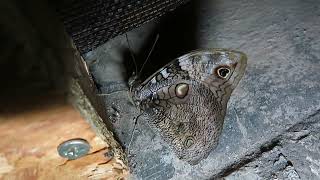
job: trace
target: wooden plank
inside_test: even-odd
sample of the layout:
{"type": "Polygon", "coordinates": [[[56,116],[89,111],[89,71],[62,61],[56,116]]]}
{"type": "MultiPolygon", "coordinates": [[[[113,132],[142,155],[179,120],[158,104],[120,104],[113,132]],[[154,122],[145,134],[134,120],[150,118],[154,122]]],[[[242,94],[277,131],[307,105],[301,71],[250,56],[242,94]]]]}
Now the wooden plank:
{"type": "MultiPolygon", "coordinates": [[[[4,36],[9,38],[9,42],[16,40],[23,43],[16,44],[17,47],[29,47],[27,48],[21,48],[28,50],[22,54],[18,50],[11,53],[19,55],[17,60],[13,62],[14,66],[28,67],[32,64],[44,64],[43,68],[40,67],[40,72],[47,74],[49,78],[43,78],[44,85],[52,81],[46,88],[38,88],[33,86],[29,87],[38,77],[43,77],[44,75],[36,72],[38,65],[33,68],[9,69],[3,77],[4,81],[8,81],[15,86],[6,86],[6,82],[1,90],[7,89],[9,96],[16,96],[11,94],[14,92],[17,94],[27,94],[25,93],[37,94],[38,92],[51,90],[58,91],[69,95],[71,103],[77,107],[96,133],[113,149],[115,155],[126,162],[126,158],[119,143],[114,139],[111,125],[108,125],[107,114],[101,98],[96,96],[94,83],[82,58],[69,37],[65,32],[63,27],[56,15],[52,10],[49,2],[40,0],[22,1],[16,1],[4,0],[0,2],[0,9],[17,22],[23,22],[22,25],[19,23],[13,23],[5,18],[0,18],[0,22],[2,22],[7,30],[4,36]],[[23,77],[28,77],[29,73],[34,74],[29,78],[23,78],[18,81],[12,81],[10,78],[16,71],[25,73],[18,73],[23,77]],[[27,84],[26,87],[21,85],[27,84]]],[[[8,61],[12,62],[11,54],[8,61]]],[[[4,96],[1,92],[0,96],[4,96]]]]}
{"type": "Polygon", "coordinates": [[[97,136],[92,130],[89,125],[71,105],[65,102],[64,96],[53,94],[48,95],[43,95],[15,100],[1,100],[0,109],[0,179],[62,179],[100,179],[122,179],[126,177],[128,173],[126,166],[120,160],[115,157],[109,157],[104,155],[110,150],[108,144],[97,136]],[[89,154],[84,157],[75,160],[69,161],[59,156],[57,152],[57,147],[60,143],[73,138],[81,138],[85,139],[90,143],[91,147],[89,154]]]}

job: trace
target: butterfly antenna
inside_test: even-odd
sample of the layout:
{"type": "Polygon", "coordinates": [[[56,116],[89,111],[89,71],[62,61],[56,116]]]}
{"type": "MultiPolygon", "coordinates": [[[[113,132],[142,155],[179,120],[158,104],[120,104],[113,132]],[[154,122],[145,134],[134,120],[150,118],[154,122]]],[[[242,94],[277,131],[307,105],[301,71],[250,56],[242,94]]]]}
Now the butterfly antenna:
{"type": "Polygon", "coordinates": [[[131,48],[129,40],[127,33],[125,33],[125,35],[128,46],[129,51],[135,67],[135,73],[139,72],[138,71],[137,64],[135,58],[135,57],[131,48]]]}
{"type": "Polygon", "coordinates": [[[150,50],[148,55],[140,70],[138,74],[139,77],[145,65],[149,59],[152,53],[159,38],[159,34],[157,34],[156,38],[152,46],[151,50],[150,50]]]}

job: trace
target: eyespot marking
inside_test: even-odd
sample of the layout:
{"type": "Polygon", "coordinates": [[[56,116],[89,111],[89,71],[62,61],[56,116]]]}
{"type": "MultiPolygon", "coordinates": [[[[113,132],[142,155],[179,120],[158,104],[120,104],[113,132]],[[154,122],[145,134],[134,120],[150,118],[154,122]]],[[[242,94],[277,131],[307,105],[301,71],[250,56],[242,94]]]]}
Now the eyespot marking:
{"type": "Polygon", "coordinates": [[[194,138],[191,136],[189,136],[185,139],[184,144],[186,148],[190,148],[194,143],[194,138]]]}
{"type": "Polygon", "coordinates": [[[189,89],[189,85],[185,83],[181,83],[177,85],[176,85],[175,89],[175,93],[178,98],[184,98],[188,93],[189,89]]]}
{"type": "Polygon", "coordinates": [[[227,78],[230,73],[230,69],[227,67],[220,67],[218,68],[217,68],[216,72],[219,77],[223,78],[227,78]]]}

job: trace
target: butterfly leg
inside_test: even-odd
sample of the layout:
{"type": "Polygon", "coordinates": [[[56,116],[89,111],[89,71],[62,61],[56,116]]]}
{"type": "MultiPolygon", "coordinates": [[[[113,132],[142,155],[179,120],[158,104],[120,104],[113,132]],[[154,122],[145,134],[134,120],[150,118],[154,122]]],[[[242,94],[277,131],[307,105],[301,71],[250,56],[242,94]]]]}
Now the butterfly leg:
{"type": "Polygon", "coordinates": [[[130,140],[128,144],[127,151],[128,157],[130,153],[130,147],[133,140],[134,134],[134,132],[136,129],[137,122],[140,116],[144,114],[142,113],[141,112],[138,116],[133,118],[134,122],[134,124],[133,128],[131,132],[130,140]]]}

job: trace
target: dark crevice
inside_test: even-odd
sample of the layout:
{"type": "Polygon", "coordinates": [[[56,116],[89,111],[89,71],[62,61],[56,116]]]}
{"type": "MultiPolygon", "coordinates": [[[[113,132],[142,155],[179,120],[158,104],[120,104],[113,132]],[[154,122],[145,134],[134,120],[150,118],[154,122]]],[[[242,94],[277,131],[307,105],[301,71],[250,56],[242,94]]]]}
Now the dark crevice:
{"type": "MultiPolygon", "coordinates": [[[[281,134],[272,139],[271,141],[264,144],[259,147],[255,152],[251,152],[250,155],[246,155],[238,161],[228,166],[223,169],[218,173],[211,178],[214,179],[222,179],[225,177],[238,170],[247,164],[262,156],[263,153],[268,152],[272,150],[277,146],[281,146],[287,142],[283,141],[286,140],[288,136],[287,135],[292,132],[297,132],[306,129],[310,128],[315,127],[314,124],[319,123],[319,119],[313,117],[315,117],[320,114],[320,109],[310,115],[306,118],[299,122],[295,124],[289,128],[281,134]]],[[[292,166],[293,168],[293,164],[292,162],[288,160],[288,166],[292,166]]],[[[310,133],[306,135],[303,136],[307,137],[310,133]]]]}
{"type": "Polygon", "coordinates": [[[214,179],[220,179],[229,175],[234,172],[238,170],[245,165],[251,162],[260,157],[264,153],[270,151],[275,148],[275,147],[280,145],[280,141],[279,137],[277,137],[270,142],[266,143],[260,147],[258,151],[251,154],[252,155],[247,155],[243,158],[239,160],[239,161],[228,166],[221,171],[212,178],[214,179]]]}
{"type": "Polygon", "coordinates": [[[276,138],[270,142],[265,144],[261,146],[260,145],[260,149],[259,153],[263,154],[262,153],[271,151],[275,147],[280,145],[280,139],[278,138],[276,138]]]}
{"type": "Polygon", "coordinates": [[[288,160],[287,161],[287,166],[292,166],[293,168],[293,164],[292,161],[288,160]]]}
{"type": "Polygon", "coordinates": [[[314,119],[314,117],[320,114],[320,109],[317,110],[313,113],[308,116],[303,120],[295,124],[289,128],[286,132],[298,132],[302,130],[310,128],[313,124],[318,122],[318,120],[316,119],[314,119]]]}

